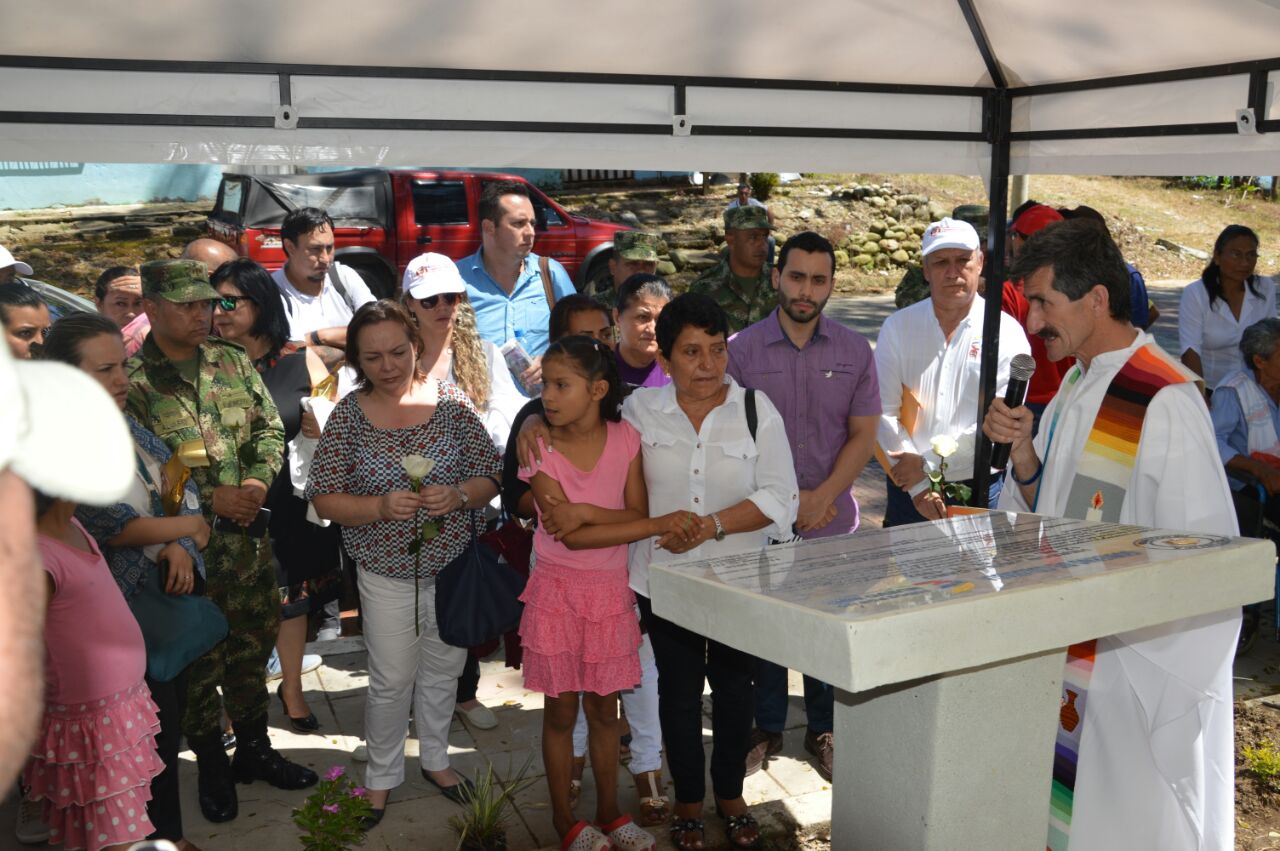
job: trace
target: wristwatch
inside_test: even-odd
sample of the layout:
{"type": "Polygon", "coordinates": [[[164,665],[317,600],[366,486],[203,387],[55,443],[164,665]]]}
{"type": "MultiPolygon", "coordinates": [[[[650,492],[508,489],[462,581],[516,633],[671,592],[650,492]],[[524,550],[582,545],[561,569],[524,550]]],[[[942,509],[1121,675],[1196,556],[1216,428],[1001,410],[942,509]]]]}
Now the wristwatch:
{"type": "Polygon", "coordinates": [[[722,541],[726,538],[726,533],[718,514],[714,513],[711,516],[715,526],[715,532],[714,537],[716,541],[722,541]]]}

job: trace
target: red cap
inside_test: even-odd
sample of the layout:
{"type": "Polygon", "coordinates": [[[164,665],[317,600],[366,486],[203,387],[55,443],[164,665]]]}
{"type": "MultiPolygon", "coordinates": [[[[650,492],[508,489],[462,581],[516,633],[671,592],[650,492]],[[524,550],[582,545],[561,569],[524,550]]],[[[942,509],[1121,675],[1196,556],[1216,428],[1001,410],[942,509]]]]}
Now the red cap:
{"type": "Polygon", "coordinates": [[[1011,225],[1011,230],[1025,237],[1030,236],[1050,224],[1063,220],[1063,216],[1054,209],[1046,205],[1038,204],[1024,210],[1011,225]]]}

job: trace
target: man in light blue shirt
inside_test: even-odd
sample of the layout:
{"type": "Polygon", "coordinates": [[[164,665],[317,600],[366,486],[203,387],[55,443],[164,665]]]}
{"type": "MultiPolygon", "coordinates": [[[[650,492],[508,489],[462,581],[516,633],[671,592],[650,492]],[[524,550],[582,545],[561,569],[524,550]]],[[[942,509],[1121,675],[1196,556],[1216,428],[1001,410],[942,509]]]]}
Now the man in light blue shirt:
{"type": "MultiPolygon", "coordinates": [[[[458,268],[466,284],[468,297],[475,311],[480,336],[500,347],[511,338],[518,338],[535,364],[522,376],[517,376],[525,387],[541,384],[541,356],[549,344],[548,327],[551,306],[540,268],[540,258],[532,252],[535,236],[535,216],[527,185],[514,181],[495,181],[484,185],[479,205],[483,245],[476,253],[458,261],[458,268]]],[[[553,301],[576,292],[574,284],[560,262],[548,259],[553,301]]]]}

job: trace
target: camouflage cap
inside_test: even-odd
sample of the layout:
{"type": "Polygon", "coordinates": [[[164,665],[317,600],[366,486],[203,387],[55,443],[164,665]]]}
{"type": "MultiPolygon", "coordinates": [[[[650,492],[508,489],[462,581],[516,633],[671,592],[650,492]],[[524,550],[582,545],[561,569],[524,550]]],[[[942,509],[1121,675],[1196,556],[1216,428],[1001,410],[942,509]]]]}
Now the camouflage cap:
{"type": "Polygon", "coordinates": [[[179,259],[154,261],[141,264],[139,270],[142,281],[143,295],[148,298],[163,298],[174,303],[186,303],[219,298],[218,293],[209,283],[207,265],[201,261],[179,259]]]}
{"type": "Polygon", "coordinates": [[[762,206],[749,205],[727,209],[724,214],[724,226],[726,230],[768,229],[772,231],[773,227],[769,222],[766,208],[762,206]]]}
{"type": "Polygon", "coordinates": [[[663,246],[663,241],[659,235],[635,231],[619,231],[614,236],[613,245],[618,257],[629,260],[657,262],[663,246]]]}
{"type": "Polygon", "coordinates": [[[967,222],[972,225],[978,233],[981,240],[985,245],[987,236],[989,219],[989,206],[974,204],[957,205],[953,210],[951,218],[967,222]]]}

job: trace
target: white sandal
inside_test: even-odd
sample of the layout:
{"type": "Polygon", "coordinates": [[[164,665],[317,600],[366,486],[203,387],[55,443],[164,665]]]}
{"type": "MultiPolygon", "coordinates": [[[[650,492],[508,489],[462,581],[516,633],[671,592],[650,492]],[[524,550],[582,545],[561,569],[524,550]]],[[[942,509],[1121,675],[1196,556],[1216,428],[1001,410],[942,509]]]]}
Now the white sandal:
{"type": "Polygon", "coordinates": [[[651,771],[635,773],[633,777],[639,799],[639,824],[646,826],[656,826],[664,824],[671,818],[670,798],[662,794],[664,790],[660,769],[651,771]]]}
{"type": "Polygon", "coordinates": [[[610,851],[614,847],[610,842],[610,840],[600,829],[582,819],[576,823],[565,836],[561,843],[562,851],[610,851]]]}
{"type": "Polygon", "coordinates": [[[606,832],[613,848],[619,851],[653,851],[656,847],[656,840],[651,834],[637,826],[629,815],[624,814],[610,824],[601,826],[602,830],[606,832]]]}

